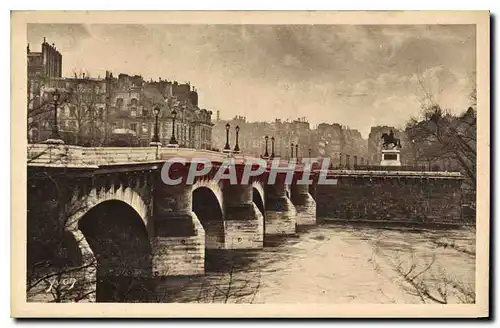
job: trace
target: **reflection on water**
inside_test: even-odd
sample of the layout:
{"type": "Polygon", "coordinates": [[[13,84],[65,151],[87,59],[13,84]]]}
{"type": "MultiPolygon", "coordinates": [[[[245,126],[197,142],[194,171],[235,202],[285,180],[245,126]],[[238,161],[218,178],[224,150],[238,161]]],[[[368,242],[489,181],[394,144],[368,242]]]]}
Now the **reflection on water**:
{"type": "Polygon", "coordinates": [[[218,302],[241,303],[423,303],[422,299],[405,280],[403,274],[416,275],[429,289],[430,295],[444,298],[449,303],[468,301],[456,294],[456,288],[474,291],[475,268],[475,230],[467,229],[442,230],[369,227],[365,225],[351,225],[327,223],[318,223],[318,225],[302,231],[295,236],[266,240],[265,248],[260,250],[207,251],[206,275],[195,277],[166,277],[150,283],[151,291],[146,299],[151,302],[218,302]]]}

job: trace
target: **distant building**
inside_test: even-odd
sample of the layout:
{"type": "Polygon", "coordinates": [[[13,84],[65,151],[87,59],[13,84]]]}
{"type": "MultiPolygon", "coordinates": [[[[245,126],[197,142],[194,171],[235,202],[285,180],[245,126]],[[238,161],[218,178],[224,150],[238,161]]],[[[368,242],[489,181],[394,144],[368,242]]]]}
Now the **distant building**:
{"type": "Polygon", "coordinates": [[[318,125],[316,135],[317,133],[318,142],[317,140],[319,155],[322,157],[329,157],[333,166],[353,167],[355,165],[365,164],[368,155],[367,153],[366,140],[362,138],[361,133],[357,130],[342,126],[337,123],[331,124],[323,123],[318,125]]]}
{"type": "Polygon", "coordinates": [[[362,137],[359,131],[346,128],[338,124],[321,123],[316,129],[311,129],[309,122],[302,118],[290,122],[277,119],[273,122],[248,122],[245,117],[236,116],[231,120],[222,120],[216,121],[213,131],[213,141],[216,148],[223,149],[226,141],[226,133],[225,124],[230,123],[230,137],[229,144],[234,150],[235,142],[235,127],[239,125],[239,146],[242,152],[258,156],[265,155],[265,136],[268,135],[268,154],[272,155],[272,142],[270,138],[274,137],[274,147],[275,155],[284,158],[289,158],[292,151],[294,156],[300,158],[309,156],[309,149],[312,157],[331,158],[332,165],[340,165],[340,156],[343,156],[343,165],[347,165],[346,158],[350,160],[350,165],[361,164],[367,157],[367,142],[362,137]]]}
{"type": "Polygon", "coordinates": [[[150,82],[139,80],[134,83],[129,83],[129,77],[121,73],[118,79],[113,79],[113,90],[110,102],[110,108],[113,116],[112,123],[113,129],[125,129],[137,136],[140,145],[146,146],[150,142],[154,132],[154,114],[153,110],[157,105],[160,109],[159,126],[160,142],[165,145],[169,143],[172,133],[172,125],[173,121],[172,112],[175,108],[176,114],[175,137],[181,147],[212,149],[212,125],[211,118],[212,112],[198,107],[198,93],[188,84],[180,84],[163,80],[150,82]]]}
{"type": "Polygon", "coordinates": [[[45,141],[50,135],[53,124],[53,114],[54,102],[51,97],[56,87],[62,93],[58,106],[58,127],[61,136],[67,144],[100,146],[104,145],[135,146],[148,146],[154,134],[155,115],[153,110],[157,105],[160,109],[159,120],[159,128],[160,142],[164,145],[168,144],[173,131],[172,126],[173,120],[172,111],[176,111],[175,137],[181,147],[212,149],[212,132],[211,111],[199,107],[198,93],[189,83],[181,84],[159,78],[158,81],[146,81],[139,75],[119,74],[117,78],[107,71],[104,78],[92,78],[84,74],[67,77],[61,77],[62,55],[44,41],[41,53],[31,53],[28,48],[28,96],[28,131],[29,141],[33,143],[45,141]]]}
{"type": "Polygon", "coordinates": [[[47,44],[45,37],[41,45],[41,52],[32,52],[28,43],[27,47],[28,69],[28,77],[29,79],[45,77],[50,78],[56,78],[62,76],[62,54],[58,51],[57,51],[54,42],[51,46],[48,42],[47,44]]]}

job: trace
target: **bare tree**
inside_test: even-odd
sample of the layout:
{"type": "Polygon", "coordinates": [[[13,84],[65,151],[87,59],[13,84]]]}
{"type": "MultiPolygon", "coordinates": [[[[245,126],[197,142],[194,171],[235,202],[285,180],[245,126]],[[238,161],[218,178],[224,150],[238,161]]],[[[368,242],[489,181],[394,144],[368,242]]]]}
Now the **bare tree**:
{"type": "MultiPolygon", "coordinates": [[[[476,179],[476,138],[477,132],[476,121],[476,110],[470,107],[460,115],[453,115],[447,110],[441,107],[419,77],[418,82],[425,96],[421,98],[422,115],[422,119],[411,118],[406,125],[406,131],[413,145],[415,153],[417,159],[426,161],[430,163],[439,160],[452,160],[456,162],[466,176],[470,185],[475,189],[476,179]]],[[[471,105],[475,107],[476,99],[475,88],[470,92],[471,105]]]]}
{"type": "Polygon", "coordinates": [[[382,259],[396,275],[396,279],[392,277],[390,278],[400,286],[406,294],[416,297],[423,303],[436,303],[440,304],[459,303],[475,303],[475,291],[474,287],[454,277],[446,271],[437,266],[436,257],[434,253],[429,256],[428,254],[417,253],[413,248],[394,252],[386,252],[379,246],[384,237],[380,235],[375,238],[372,257],[370,261],[378,273],[387,275],[383,268],[385,265],[379,264],[378,260],[382,259]]]}
{"type": "Polygon", "coordinates": [[[95,278],[97,263],[82,234],[75,230],[73,219],[74,215],[85,208],[85,200],[78,200],[74,197],[77,193],[65,179],[64,174],[56,176],[41,170],[39,171],[28,171],[28,211],[27,221],[28,225],[27,238],[28,249],[27,256],[27,283],[26,288],[28,300],[34,301],[57,302],[75,302],[92,300],[95,293],[95,278]]]}
{"type": "Polygon", "coordinates": [[[105,143],[107,118],[104,108],[99,105],[104,104],[103,94],[99,92],[98,84],[97,86],[93,80],[85,79],[77,79],[70,85],[67,106],[69,110],[69,117],[65,117],[71,125],[69,129],[75,136],[75,144],[79,145],[84,144],[91,144],[95,146],[101,145],[105,143]]]}
{"type": "MultiPolygon", "coordinates": [[[[105,92],[100,92],[99,85],[100,82],[86,78],[82,79],[66,80],[65,87],[61,89],[61,98],[58,102],[57,106],[58,110],[58,123],[61,133],[68,132],[69,136],[74,136],[74,140],[68,142],[80,145],[88,145],[99,146],[105,144],[107,136],[106,130],[108,123],[108,114],[105,110],[107,98],[105,92]]],[[[53,115],[55,108],[55,103],[51,98],[51,94],[56,88],[52,86],[53,82],[49,79],[42,76],[35,79],[28,79],[28,86],[29,90],[28,95],[28,135],[29,137],[36,128],[40,131],[46,131],[50,130],[50,125],[54,124],[53,119],[53,115]]]]}
{"type": "Polygon", "coordinates": [[[214,272],[203,276],[198,279],[188,279],[183,282],[177,281],[184,278],[164,277],[157,277],[153,283],[157,288],[153,291],[151,286],[143,285],[143,292],[150,293],[149,302],[162,303],[175,301],[180,302],[213,303],[254,303],[261,286],[261,275],[260,271],[255,272],[243,271],[238,270],[235,262],[231,258],[224,262],[225,272],[214,272]],[[174,283],[169,283],[169,280],[174,280],[174,283]]]}

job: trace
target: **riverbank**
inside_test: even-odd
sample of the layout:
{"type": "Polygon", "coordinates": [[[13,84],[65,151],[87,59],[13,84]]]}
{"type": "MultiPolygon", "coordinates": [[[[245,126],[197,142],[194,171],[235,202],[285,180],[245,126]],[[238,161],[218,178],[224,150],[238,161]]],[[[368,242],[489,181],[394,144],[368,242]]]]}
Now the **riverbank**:
{"type": "Polygon", "coordinates": [[[475,223],[459,222],[444,222],[436,221],[428,222],[404,220],[399,219],[387,220],[376,220],[354,219],[325,218],[324,218],[318,218],[317,221],[319,222],[339,224],[353,226],[364,226],[368,227],[389,229],[394,228],[401,229],[399,228],[422,229],[456,229],[467,228],[465,229],[475,228],[475,223]]]}

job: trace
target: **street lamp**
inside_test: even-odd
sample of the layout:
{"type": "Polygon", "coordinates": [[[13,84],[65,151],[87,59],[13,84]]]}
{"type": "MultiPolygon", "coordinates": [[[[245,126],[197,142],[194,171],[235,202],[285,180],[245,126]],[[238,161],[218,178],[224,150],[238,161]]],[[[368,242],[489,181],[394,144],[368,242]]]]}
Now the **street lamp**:
{"type": "Polygon", "coordinates": [[[275,156],[275,140],[274,135],[271,139],[272,149],[271,158],[274,158],[275,156]]]}
{"type": "Polygon", "coordinates": [[[62,142],[60,135],[59,137],[58,124],[58,116],[57,118],[58,110],[58,105],[60,98],[60,94],[59,92],[56,88],[55,90],[52,94],[54,105],[54,120],[52,128],[52,131],[50,139],[55,142],[60,143],[62,142]]]}
{"type": "Polygon", "coordinates": [[[291,154],[290,152],[290,158],[293,158],[293,151],[294,145],[292,142],[290,145],[291,154]]]}
{"type": "Polygon", "coordinates": [[[239,139],[239,130],[240,130],[239,126],[236,126],[235,130],[236,132],[236,144],[234,150],[234,152],[239,153],[240,151],[238,139],[239,139]]]}
{"type": "Polygon", "coordinates": [[[412,139],[412,143],[413,159],[413,165],[416,166],[417,166],[417,157],[416,152],[415,141],[416,140],[412,139]]]}
{"type": "Polygon", "coordinates": [[[311,158],[311,154],[312,150],[313,149],[309,148],[308,151],[309,158],[311,158]]]}
{"type": "Polygon", "coordinates": [[[169,143],[171,145],[176,145],[178,144],[176,139],[175,136],[175,121],[177,113],[175,109],[173,109],[171,113],[172,117],[172,134],[169,143]]]}
{"type": "Polygon", "coordinates": [[[299,145],[297,143],[295,146],[295,155],[298,159],[298,149],[299,145]]]}
{"type": "Polygon", "coordinates": [[[156,146],[160,143],[159,132],[158,119],[160,112],[160,107],[157,105],[156,105],[153,110],[155,117],[154,134],[152,138],[152,142],[149,145],[156,146]]]}
{"type": "Polygon", "coordinates": [[[267,158],[269,157],[268,148],[268,140],[269,138],[266,134],[265,139],[265,152],[264,157],[267,158]]]}
{"type": "Polygon", "coordinates": [[[226,130],[226,143],[224,149],[225,150],[223,151],[230,152],[231,148],[230,150],[229,139],[229,133],[230,125],[228,122],[225,126],[226,130]]]}

